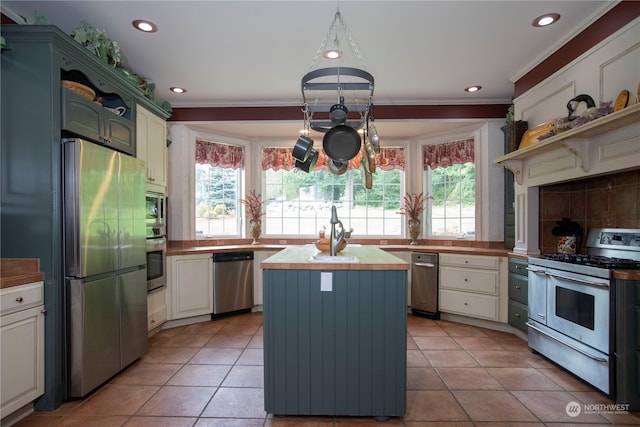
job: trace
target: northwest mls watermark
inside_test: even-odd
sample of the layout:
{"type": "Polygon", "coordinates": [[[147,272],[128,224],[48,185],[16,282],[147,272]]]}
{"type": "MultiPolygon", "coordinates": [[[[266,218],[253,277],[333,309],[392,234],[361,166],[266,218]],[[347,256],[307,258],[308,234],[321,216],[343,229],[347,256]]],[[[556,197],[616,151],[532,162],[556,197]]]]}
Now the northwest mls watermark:
{"type": "Polygon", "coordinates": [[[617,414],[627,414],[629,411],[630,404],[610,403],[612,404],[581,404],[572,400],[566,405],[565,410],[568,416],[572,417],[576,417],[582,414],[614,415],[617,414]]]}

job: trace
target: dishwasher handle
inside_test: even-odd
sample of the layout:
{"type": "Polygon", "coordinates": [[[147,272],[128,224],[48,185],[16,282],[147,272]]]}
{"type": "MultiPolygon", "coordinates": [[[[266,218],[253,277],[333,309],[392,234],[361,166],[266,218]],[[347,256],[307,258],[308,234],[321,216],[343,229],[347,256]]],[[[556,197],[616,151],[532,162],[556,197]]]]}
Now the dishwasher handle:
{"type": "Polygon", "coordinates": [[[415,262],[411,265],[423,267],[435,268],[436,266],[435,264],[431,263],[430,263],[415,262]]]}
{"type": "Polygon", "coordinates": [[[213,253],[212,259],[214,263],[221,262],[232,262],[239,261],[254,260],[254,252],[220,252],[218,253],[213,253]]]}

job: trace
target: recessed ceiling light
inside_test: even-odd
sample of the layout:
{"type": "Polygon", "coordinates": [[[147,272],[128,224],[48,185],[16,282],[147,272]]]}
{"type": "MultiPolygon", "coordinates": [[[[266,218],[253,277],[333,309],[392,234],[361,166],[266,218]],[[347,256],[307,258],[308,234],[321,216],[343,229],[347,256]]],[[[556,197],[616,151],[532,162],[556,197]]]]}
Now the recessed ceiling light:
{"type": "Polygon", "coordinates": [[[170,87],[170,90],[175,93],[186,93],[187,91],[186,89],[179,87],[170,87]]]}
{"type": "Polygon", "coordinates": [[[542,27],[550,25],[556,22],[560,19],[560,15],[556,13],[549,13],[540,16],[536,18],[532,21],[532,26],[537,27],[542,27]]]}
{"type": "Polygon", "coordinates": [[[482,86],[476,85],[472,86],[470,86],[465,88],[464,91],[469,92],[476,92],[480,90],[481,90],[482,86]]]}
{"type": "Polygon", "coordinates": [[[141,31],[153,33],[158,31],[158,28],[156,24],[150,21],[142,20],[134,20],[132,23],[133,27],[141,31]]]}
{"type": "Polygon", "coordinates": [[[334,49],[328,49],[330,50],[326,50],[323,52],[323,56],[328,59],[337,59],[341,57],[342,56],[342,52],[340,50],[334,49]]]}

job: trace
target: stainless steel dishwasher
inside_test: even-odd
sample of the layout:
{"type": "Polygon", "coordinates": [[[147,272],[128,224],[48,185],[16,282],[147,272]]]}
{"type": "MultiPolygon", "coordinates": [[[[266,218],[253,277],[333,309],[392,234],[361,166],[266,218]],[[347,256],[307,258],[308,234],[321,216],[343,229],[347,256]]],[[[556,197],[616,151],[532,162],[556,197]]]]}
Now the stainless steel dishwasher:
{"type": "Polygon", "coordinates": [[[214,307],[212,316],[237,312],[251,311],[253,304],[253,262],[254,256],[253,252],[236,252],[226,253],[213,253],[213,305],[214,307]]]}
{"type": "Polygon", "coordinates": [[[412,253],[411,258],[411,306],[412,314],[435,319],[439,319],[440,315],[438,301],[438,254],[432,253],[412,253]]]}

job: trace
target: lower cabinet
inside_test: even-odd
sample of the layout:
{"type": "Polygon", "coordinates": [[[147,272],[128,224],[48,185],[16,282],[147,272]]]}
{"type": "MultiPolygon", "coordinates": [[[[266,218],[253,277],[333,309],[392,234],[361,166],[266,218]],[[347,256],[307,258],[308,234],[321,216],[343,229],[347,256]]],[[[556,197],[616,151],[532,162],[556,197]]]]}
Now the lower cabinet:
{"type": "Polygon", "coordinates": [[[168,289],[164,287],[148,293],[147,298],[147,305],[148,309],[147,314],[148,332],[160,326],[167,321],[167,306],[166,302],[167,298],[166,294],[168,289]]]}
{"type": "Polygon", "coordinates": [[[168,275],[170,281],[171,295],[171,316],[172,320],[214,313],[213,312],[213,268],[212,253],[197,255],[183,255],[167,257],[169,270],[168,275]]]}
{"type": "Polygon", "coordinates": [[[440,286],[439,297],[440,311],[445,312],[506,323],[507,319],[506,296],[503,288],[506,288],[506,265],[504,258],[496,256],[449,254],[440,254],[439,261],[440,286]]]}
{"type": "Polygon", "coordinates": [[[0,408],[0,413],[3,418],[35,400],[44,393],[44,324],[43,281],[30,284],[12,287],[0,290],[1,311],[0,322],[1,403],[0,408]]]}
{"type": "Polygon", "coordinates": [[[253,274],[253,281],[254,285],[253,292],[253,299],[254,305],[259,306],[263,306],[263,273],[259,263],[275,254],[279,251],[259,251],[254,251],[253,274]]]}
{"type": "Polygon", "coordinates": [[[509,258],[508,266],[509,268],[508,283],[509,291],[509,311],[508,320],[509,324],[526,333],[527,333],[527,328],[526,324],[528,316],[528,272],[527,268],[528,262],[517,258],[509,258]]]}

